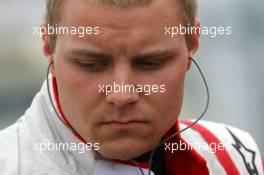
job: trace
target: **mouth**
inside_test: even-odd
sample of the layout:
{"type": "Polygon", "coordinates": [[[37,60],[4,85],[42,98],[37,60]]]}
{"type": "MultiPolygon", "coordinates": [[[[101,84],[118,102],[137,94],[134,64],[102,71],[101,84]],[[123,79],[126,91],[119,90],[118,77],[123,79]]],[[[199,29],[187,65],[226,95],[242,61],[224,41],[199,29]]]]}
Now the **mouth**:
{"type": "Polygon", "coordinates": [[[145,121],[132,120],[130,121],[125,122],[115,121],[105,122],[101,123],[101,126],[109,129],[116,130],[126,130],[137,129],[141,127],[142,127],[148,123],[145,121]]]}

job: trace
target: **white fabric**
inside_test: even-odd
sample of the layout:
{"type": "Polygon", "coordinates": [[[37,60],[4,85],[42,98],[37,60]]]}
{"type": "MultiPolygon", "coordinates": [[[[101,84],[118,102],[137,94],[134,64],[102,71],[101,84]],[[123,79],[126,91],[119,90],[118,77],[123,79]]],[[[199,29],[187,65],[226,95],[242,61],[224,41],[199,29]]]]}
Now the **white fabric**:
{"type": "MultiPolygon", "coordinates": [[[[102,160],[98,160],[96,166],[96,175],[142,175],[142,174],[139,168],[134,166],[126,165],[113,162],[106,161],[102,160]]],[[[148,175],[148,169],[141,168],[144,174],[144,175],[148,175]]],[[[154,175],[154,173],[150,174],[153,175],[154,175]]]]}

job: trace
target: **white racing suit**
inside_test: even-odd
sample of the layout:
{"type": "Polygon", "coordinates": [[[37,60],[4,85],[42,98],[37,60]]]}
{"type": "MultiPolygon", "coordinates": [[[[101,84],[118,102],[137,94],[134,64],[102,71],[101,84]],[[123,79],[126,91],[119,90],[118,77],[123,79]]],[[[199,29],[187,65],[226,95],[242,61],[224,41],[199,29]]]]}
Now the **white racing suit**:
{"type": "MultiPolygon", "coordinates": [[[[142,175],[138,167],[129,163],[118,161],[109,161],[98,159],[94,150],[80,149],[81,142],[59,119],[56,115],[52,107],[49,99],[45,82],[39,93],[35,97],[30,107],[20,119],[16,123],[0,132],[0,175],[142,175]],[[55,147],[61,143],[68,143],[70,147],[55,147]]],[[[166,143],[164,147],[165,153],[164,158],[168,175],[238,175],[263,175],[263,166],[261,156],[256,144],[253,139],[248,133],[227,125],[201,121],[191,129],[187,130],[172,141],[166,143]]],[[[175,133],[174,129],[181,129],[192,123],[189,121],[176,122],[175,128],[169,132],[175,133]]],[[[148,167],[141,166],[144,173],[148,174],[148,167]]],[[[54,96],[54,86],[51,85],[52,96],[54,96]]]]}

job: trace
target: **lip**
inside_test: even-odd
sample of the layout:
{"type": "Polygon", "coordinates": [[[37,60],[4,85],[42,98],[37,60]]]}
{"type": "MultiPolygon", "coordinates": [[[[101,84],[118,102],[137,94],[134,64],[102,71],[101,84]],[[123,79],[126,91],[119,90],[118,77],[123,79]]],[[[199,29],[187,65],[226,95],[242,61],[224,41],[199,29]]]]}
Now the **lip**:
{"type": "Polygon", "coordinates": [[[141,127],[147,123],[148,122],[142,121],[130,120],[132,121],[124,122],[115,121],[105,122],[101,123],[101,126],[115,130],[126,130],[135,129],[141,127]]]}

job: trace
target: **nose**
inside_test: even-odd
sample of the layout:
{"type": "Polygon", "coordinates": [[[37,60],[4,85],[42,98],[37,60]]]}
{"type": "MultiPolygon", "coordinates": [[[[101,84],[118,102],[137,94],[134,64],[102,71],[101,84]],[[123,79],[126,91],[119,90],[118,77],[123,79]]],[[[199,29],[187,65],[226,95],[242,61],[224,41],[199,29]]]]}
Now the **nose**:
{"type": "Polygon", "coordinates": [[[121,108],[125,108],[134,104],[139,100],[139,96],[138,92],[129,92],[123,91],[121,92],[113,92],[107,95],[106,100],[107,98],[107,102],[108,102],[115,105],[117,107],[123,109],[121,108]]]}
{"type": "Polygon", "coordinates": [[[110,79],[114,82],[114,86],[119,86],[118,88],[113,87],[112,93],[108,94],[106,98],[107,102],[112,104],[121,109],[132,105],[138,102],[140,98],[139,93],[135,90],[137,86],[136,81],[137,83],[137,77],[129,65],[128,66],[126,62],[124,63],[122,62],[115,67],[113,74],[112,74],[110,79]],[[118,89],[117,91],[113,90],[118,89]]]}

